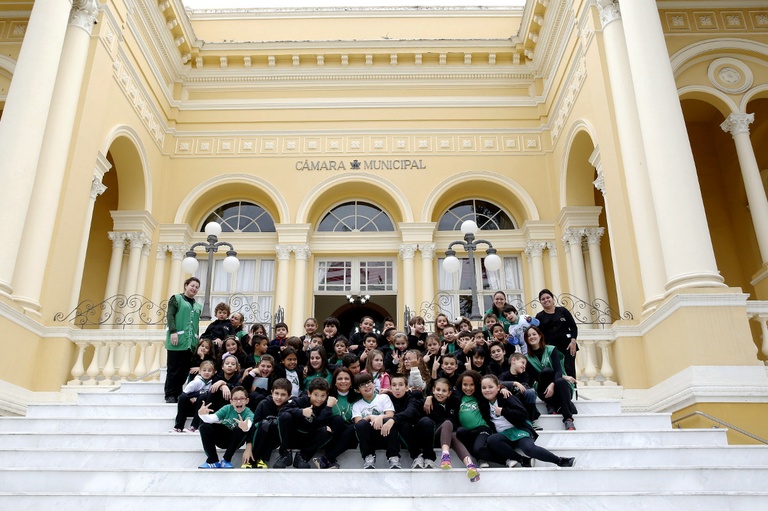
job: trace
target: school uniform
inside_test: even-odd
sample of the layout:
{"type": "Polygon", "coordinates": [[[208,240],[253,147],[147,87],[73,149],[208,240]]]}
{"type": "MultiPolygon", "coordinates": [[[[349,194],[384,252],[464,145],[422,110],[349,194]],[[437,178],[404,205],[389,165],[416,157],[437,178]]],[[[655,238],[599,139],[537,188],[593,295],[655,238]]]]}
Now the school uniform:
{"type": "Polygon", "coordinates": [[[291,398],[280,411],[278,418],[278,427],[281,441],[280,454],[286,454],[291,447],[300,449],[299,454],[303,460],[308,461],[314,456],[318,449],[325,445],[331,438],[331,433],[327,430],[333,413],[331,408],[324,404],[320,406],[312,406],[312,414],[308,418],[304,414],[304,409],[310,406],[309,396],[297,398],[291,398]]]}

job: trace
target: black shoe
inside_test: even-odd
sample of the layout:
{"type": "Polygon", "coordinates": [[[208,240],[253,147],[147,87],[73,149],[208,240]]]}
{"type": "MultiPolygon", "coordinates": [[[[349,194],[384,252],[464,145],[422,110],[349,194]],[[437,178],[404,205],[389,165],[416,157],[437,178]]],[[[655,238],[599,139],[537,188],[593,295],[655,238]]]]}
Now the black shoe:
{"type": "Polygon", "coordinates": [[[307,469],[311,468],[310,464],[297,452],[294,457],[293,464],[294,468],[299,469],[307,469]]]}
{"type": "Polygon", "coordinates": [[[280,454],[275,462],[272,466],[272,468],[279,469],[283,469],[292,465],[292,457],[290,452],[280,454]]]}
{"type": "Polygon", "coordinates": [[[172,396],[168,396],[166,397],[165,398],[165,402],[168,403],[177,403],[177,398],[172,396]]]}
{"type": "Polygon", "coordinates": [[[534,466],[534,462],[532,458],[528,457],[523,457],[522,461],[521,462],[521,466],[525,468],[530,468],[534,466]]]}
{"type": "Polygon", "coordinates": [[[573,467],[575,463],[575,458],[573,457],[567,458],[563,458],[561,457],[559,462],[556,464],[560,467],[573,467]]]}

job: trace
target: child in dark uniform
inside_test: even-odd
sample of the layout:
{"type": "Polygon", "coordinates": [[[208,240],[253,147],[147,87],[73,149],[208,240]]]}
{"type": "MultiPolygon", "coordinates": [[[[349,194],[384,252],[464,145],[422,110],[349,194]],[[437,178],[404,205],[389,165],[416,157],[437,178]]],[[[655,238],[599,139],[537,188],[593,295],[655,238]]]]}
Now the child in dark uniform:
{"type": "Polygon", "coordinates": [[[268,468],[267,462],[273,449],[280,443],[277,421],[280,411],[290,397],[292,384],[286,378],[280,378],[274,381],[271,395],[260,402],[254,414],[254,422],[253,429],[249,432],[245,449],[242,457],[243,463],[241,468],[268,468]]]}

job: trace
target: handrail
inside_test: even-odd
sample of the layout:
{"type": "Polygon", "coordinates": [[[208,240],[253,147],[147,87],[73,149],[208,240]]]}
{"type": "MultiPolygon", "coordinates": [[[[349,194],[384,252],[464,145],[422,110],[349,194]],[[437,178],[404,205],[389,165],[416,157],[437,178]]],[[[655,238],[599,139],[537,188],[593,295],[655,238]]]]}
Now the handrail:
{"type": "MultiPolygon", "coordinates": [[[[724,421],[701,411],[695,411],[672,421],[673,425],[694,416],[701,416],[721,425],[740,433],[757,441],[768,445],[768,440],[762,438],[724,421]]],[[[681,429],[679,425],[676,428],[681,429]]]]}

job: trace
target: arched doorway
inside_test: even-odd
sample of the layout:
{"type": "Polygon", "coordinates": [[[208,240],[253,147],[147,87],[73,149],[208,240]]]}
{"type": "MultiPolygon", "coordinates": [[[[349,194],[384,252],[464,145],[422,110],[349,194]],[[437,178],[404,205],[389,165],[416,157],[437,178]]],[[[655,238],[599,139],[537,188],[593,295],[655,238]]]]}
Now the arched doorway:
{"type": "Polygon", "coordinates": [[[393,313],[396,309],[396,296],[382,295],[377,295],[372,297],[364,303],[350,303],[345,296],[316,296],[315,307],[317,318],[321,323],[328,316],[336,317],[340,323],[340,328],[339,332],[348,337],[356,331],[362,317],[369,316],[374,319],[374,331],[380,332],[385,318],[390,317],[394,318],[397,325],[397,319],[393,313]]]}

